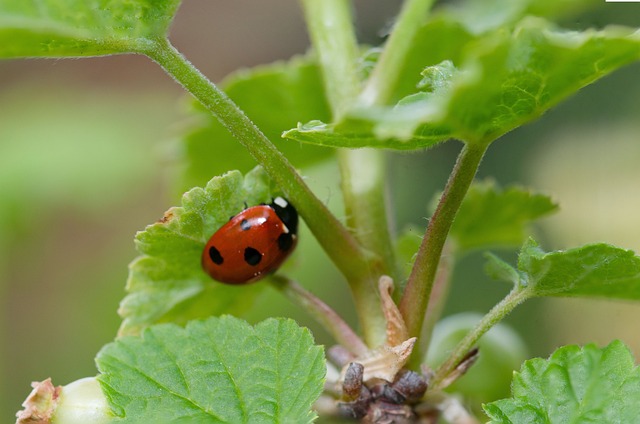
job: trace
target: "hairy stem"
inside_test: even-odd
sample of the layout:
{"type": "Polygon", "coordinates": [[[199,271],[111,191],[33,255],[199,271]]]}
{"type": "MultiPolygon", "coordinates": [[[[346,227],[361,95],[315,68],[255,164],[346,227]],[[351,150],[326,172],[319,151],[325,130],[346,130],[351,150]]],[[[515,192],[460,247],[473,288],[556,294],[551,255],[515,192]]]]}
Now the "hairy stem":
{"type": "Polygon", "coordinates": [[[378,62],[368,80],[366,85],[359,98],[361,106],[383,105],[390,101],[397,84],[404,61],[412,45],[413,38],[423,22],[434,0],[406,0],[378,62]]]}
{"type": "Polygon", "coordinates": [[[292,280],[280,276],[276,276],[271,279],[273,286],[284,294],[293,302],[300,306],[306,311],[332,335],[337,342],[356,356],[365,356],[368,350],[367,347],[347,323],[331,308],[321,300],[292,280]]]}
{"type": "Polygon", "coordinates": [[[430,384],[430,389],[438,390],[439,386],[474,346],[480,338],[483,335],[492,327],[501,320],[517,306],[526,300],[532,295],[529,289],[518,286],[513,289],[502,301],[492,308],[490,312],[485,315],[475,328],[468,333],[458,344],[454,349],[452,353],[444,363],[438,367],[430,384]]]}
{"type": "Polygon", "coordinates": [[[455,260],[452,250],[447,242],[444,248],[444,252],[441,258],[436,274],[432,291],[429,299],[421,333],[421,345],[424,353],[429,344],[435,325],[440,319],[446,303],[449,293],[452,272],[455,260]]]}
{"type": "Polygon", "coordinates": [[[488,144],[465,144],[460,153],[435,211],[429,222],[425,235],[417,254],[416,259],[401,299],[399,307],[407,326],[410,336],[420,337],[428,300],[429,300],[442,252],[447,236],[456,214],[469,187],[476,173],[488,144]]]}
{"type": "Polygon", "coordinates": [[[269,175],[280,187],[294,205],[320,243],[337,266],[348,279],[362,278],[368,272],[366,252],[362,250],[356,240],[311,191],[288,161],[227,95],[210,81],[185,58],[166,39],[159,39],[154,45],[143,52],[157,63],[190,93],[212,112],[216,117],[264,168],[269,175]]]}

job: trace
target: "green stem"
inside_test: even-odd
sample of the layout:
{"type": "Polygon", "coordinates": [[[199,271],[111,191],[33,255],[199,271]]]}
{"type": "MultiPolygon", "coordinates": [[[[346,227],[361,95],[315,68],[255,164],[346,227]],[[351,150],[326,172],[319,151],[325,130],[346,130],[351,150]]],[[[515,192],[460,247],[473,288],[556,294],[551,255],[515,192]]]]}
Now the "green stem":
{"type": "Polygon", "coordinates": [[[355,99],[359,91],[361,83],[357,70],[358,47],[352,21],[350,0],[300,0],[304,12],[310,38],[322,70],[327,96],[333,112],[335,122],[355,99]]]}
{"type": "Polygon", "coordinates": [[[390,101],[393,93],[396,88],[401,71],[415,35],[423,22],[434,1],[435,0],[406,0],[377,64],[369,78],[365,87],[359,98],[361,106],[384,105],[390,101]]]}
{"type": "Polygon", "coordinates": [[[354,233],[361,244],[376,253],[381,258],[374,272],[378,275],[389,275],[394,281],[398,281],[397,263],[391,239],[387,213],[387,204],[385,187],[386,171],[385,155],[382,151],[374,149],[364,149],[350,150],[344,149],[339,151],[338,156],[341,174],[341,187],[345,204],[347,219],[347,227],[354,233]]]}
{"type": "Polygon", "coordinates": [[[426,308],[431,292],[445,242],[452,223],[466,193],[476,173],[488,144],[465,144],[461,151],[436,209],[430,220],[405,289],[400,300],[399,308],[405,321],[410,337],[420,337],[426,308]]]}
{"type": "MultiPolygon", "coordinates": [[[[379,276],[383,274],[395,275],[395,263],[388,229],[384,191],[385,173],[383,153],[371,150],[345,150],[338,151],[342,182],[341,186],[345,203],[348,225],[360,243],[376,255],[369,262],[369,273],[361,278],[349,280],[364,337],[369,346],[373,347],[384,343],[386,326],[376,288],[379,276]]],[[[359,93],[360,81],[357,71],[358,47],[353,27],[349,0],[301,0],[311,40],[319,60],[323,74],[326,91],[335,121],[348,109],[359,93]]]]}
{"type": "Polygon", "coordinates": [[[438,390],[441,384],[467,354],[482,336],[492,327],[501,320],[516,307],[531,296],[531,290],[518,286],[513,289],[502,301],[492,308],[490,312],[485,315],[475,328],[468,333],[458,344],[454,349],[452,353],[444,363],[438,367],[433,378],[430,383],[430,390],[438,390]]]}
{"type": "Polygon", "coordinates": [[[451,276],[455,260],[453,253],[453,249],[450,248],[449,243],[445,243],[444,252],[441,258],[436,274],[432,291],[429,299],[421,333],[421,354],[417,359],[422,359],[429,345],[435,324],[440,320],[449,294],[451,280],[451,276]]]}
{"type": "Polygon", "coordinates": [[[154,45],[143,52],[157,63],[171,76],[206,107],[218,119],[264,168],[295,206],[315,236],[339,269],[350,279],[360,278],[368,272],[368,258],[355,239],[311,191],[289,162],[224,92],[219,89],[200,72],[165,39],[159,39],[154,45]]]}
{"type": "Polygon", "coordinates": [[[291,301],[300,306],[328,331],[334,338],[341,345],[357,356],[365,356],[368,351],[367,347],[347,323],[331,308],[321,300],[292,280],[279,276],[274,276],[271,280],[273,286],[288,297],[291,301]]]}

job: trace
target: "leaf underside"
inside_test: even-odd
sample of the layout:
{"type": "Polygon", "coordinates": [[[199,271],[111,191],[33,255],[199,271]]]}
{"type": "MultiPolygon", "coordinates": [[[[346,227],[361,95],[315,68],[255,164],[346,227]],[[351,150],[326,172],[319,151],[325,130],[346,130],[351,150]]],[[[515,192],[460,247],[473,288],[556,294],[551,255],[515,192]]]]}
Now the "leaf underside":
{"type": "Polygon", "coordinates": [[[181,0],[156,1],[152,0],[47,0],[37,1],[11,0],[0,0],[0,58],[25,57],[68,57],[91,56],[142,51],[157,38],[165,37],[174,15],[181,0]]]}

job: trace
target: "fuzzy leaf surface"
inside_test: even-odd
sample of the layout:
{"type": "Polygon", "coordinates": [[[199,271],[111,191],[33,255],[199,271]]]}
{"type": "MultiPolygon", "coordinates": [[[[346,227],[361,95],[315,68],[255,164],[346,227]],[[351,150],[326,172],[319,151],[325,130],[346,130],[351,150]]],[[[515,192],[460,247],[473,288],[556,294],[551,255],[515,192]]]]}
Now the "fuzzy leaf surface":
{"type": "Polygon", "coordinates": [[[265,285],[255,284],[238,287],[215,282],[202,269],[200,262],[203,249],[210,236],[233,216],[244,209],[244,204],[252,205],[271,202],[270,183],[261,167],[255,169],[244,177],[239,171],[233,171],[213,179],[203,188],[197,187],[185,193],[182,199],[182,206],[170,208],[161,219],[136,235],[136,248],[142,254],[131,263],[127,287],[128,294],[122,301],[119,312],[123,320],[119,334],[137,334],[144,328],[155,323],[166,322],[184,323],[188,320],[226,313],[239,314],[251,305],[254,299],[265,285]]]}
{"type": "MultiPolygon", "coordinates": [[[[303,167],[325,159],[333,154],[332,150],[309,145],[303,145],[282,140],[281,133],[301,122],[313,119],[329,119],[330,111],[325,99],[323,84],[319,70],[313,58],[306,56],[294,58],[286,62],[279,62],[233,73],[220,84],[227,94],[286,156],[297,167],[303,167]]],[[[183,175],[183,188],[204,184],[214,175],[220,174],[231,168],[245,172],[253,168],[256,162],[220,122],[198,103],[194,103],[193,114],[194,121],[182,138],[183,156],[179,162],[186,164],[183,175]]]]}
{"type": "Polygon", "coordinates": [[[184,328],[171,324],[153,326],[144,331],[141,337],[124,337],[104,347],[95,359],[100,371],[99,380],[118,422],[137,423],[147,422],[250,423],[307,423],[313,421],[316,414],[309,409],[322,391],[325,371],[324,353],[321,346],[316,346],[309,331],[288,319],[269,319],[254,326],[228,315],[200,321],[192,321],[184,328]]]}
{"type": "MultiPolygon", "coordinates": [[[[457,68],[446,85],[433,92],[414,93],[400,100],[395,106],[363,109],[354,108],[341,122],[330,124],[315,122],[302,125],[285,133],[285,137],[305,142],[338,147],[373,147],[408,150],[429,147],[453,137],[472,143],[489,143],[509,131],[537,118],[547,110],[585,86],[640,58],[640,33],[619,27],[579,32],[558,30],[542,19],[528,17],[510,30],[505,28],[487,33],[468,43],[459,51],[454,52],[459,58],[448,58],[457,68]]],[[[426,66],[435,66],[431,56],[424,62],[426,66]]],[[[458,39],[462,40],[464,31],[458,27],[458,39]]]]}
{"type": "Polygon", "coordinates": [[[165,37],[176,10],[180,4],[180,0],[45,0],[35,1],[13,0],[0,0],[0,58],[23,57],[46,57],[91,56],[142,51],[158,37],[165,37]]]}
{"type": "Polygon", "coordinates": [[[558,207],[548,196],[532,192],[520,187],[511,187],[503,189],[497,186],[491,181],[475,182],[470,188],[460,208],[450,231],[450,236],[454,239],[459,250],[464,251],[481,248],[498,246],[505,247],[521,245],[525,241],[529,223],[535,220],[556,211],[558,207]]]}
{"type": "Polygon", "coordinates": [[[603,243],[591,244],[572,249],[549,252],[545,252],[530,238],[523,246],[519,254],[517,269],[507,270],[508,265],[494,257],[490,257],[488,268],[490,275],[500,279],[512,280],[513,283],[529,290],[531,296],[584,297],[596,297],[617,299],[640,300],[640,257],[631,251],[603,243]]]}
{"type": "Polygon", "coordinates": [[[512,384],[512,397],[484,405],[484,409],[494,424],[536,423],[541,424],[572,423],[636,423],[640,414],[640,372],[634,364],[634,358],[626,346],[620,341],[615,341],[602,349],[590,344],[582,348],[578,346],[565,346],[559,349],[547,360],[539,358],[526,361],[519,372],[515,373],[512,384]]]}

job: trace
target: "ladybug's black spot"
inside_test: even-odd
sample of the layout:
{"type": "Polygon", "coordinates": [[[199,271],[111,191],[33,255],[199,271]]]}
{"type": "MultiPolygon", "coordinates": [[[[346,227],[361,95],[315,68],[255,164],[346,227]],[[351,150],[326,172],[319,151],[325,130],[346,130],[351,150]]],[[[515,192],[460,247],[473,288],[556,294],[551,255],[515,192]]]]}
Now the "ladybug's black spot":
{"type": "Polygon", "coordinates": [[[285,252],[289,250],[292,246],[293,242],[293,238],[291,233],[281,233],[277,240],[279,249],[285,252]]]}
{"type": "Polygon", "coordinates": [[[218,250],[215,246],[211,246],[209,249],[209,256],[214,263],[218,265],[220,265],[224,262],[224,258],[223,258],[218,250]]]}
{"type": "Polygon", "coordinates": [[[243,231],[246,231],[250,229],[251,227],[251,225],[248,220],[244,219],[241,222],[240,226],[243,231]]]}
{"type": "Polygon", "coordinates": [[[252,266],[255,266],[259,264],[262,258],[262,254],[257,250],[256,249],[251,247],[246,247],[244,253],[244,259],[246,263],[252,266]]]}

